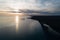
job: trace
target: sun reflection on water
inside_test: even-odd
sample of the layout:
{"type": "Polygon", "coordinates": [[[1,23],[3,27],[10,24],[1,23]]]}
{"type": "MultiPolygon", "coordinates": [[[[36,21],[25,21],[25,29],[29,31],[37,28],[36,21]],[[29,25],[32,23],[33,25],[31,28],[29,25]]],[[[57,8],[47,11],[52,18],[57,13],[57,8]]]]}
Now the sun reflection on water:
{"type": "Polygon", "coordinates": [[[16,32],[18,32],[19,22],[19,17],[18,14],[15,18],[16,22],[16,32]]]}

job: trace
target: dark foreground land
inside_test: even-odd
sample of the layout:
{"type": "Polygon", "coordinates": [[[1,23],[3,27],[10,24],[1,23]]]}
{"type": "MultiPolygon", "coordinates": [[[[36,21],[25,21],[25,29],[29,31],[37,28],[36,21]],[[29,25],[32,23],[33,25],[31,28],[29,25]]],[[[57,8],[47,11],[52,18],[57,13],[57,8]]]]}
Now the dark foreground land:
{"type": "Polygon", "coordinates": [[[41,24],[44,30],[48,36],[48,40],[60,40],[60,16],[34,16],[30,19],[38,20],[41,24]],[[49,28],[50,26],[52,30],[55,30],[53,31],[49,31],[51,32],[47,31],[50,29],[43,24],[45,24],[49,25],[49,28]]]}

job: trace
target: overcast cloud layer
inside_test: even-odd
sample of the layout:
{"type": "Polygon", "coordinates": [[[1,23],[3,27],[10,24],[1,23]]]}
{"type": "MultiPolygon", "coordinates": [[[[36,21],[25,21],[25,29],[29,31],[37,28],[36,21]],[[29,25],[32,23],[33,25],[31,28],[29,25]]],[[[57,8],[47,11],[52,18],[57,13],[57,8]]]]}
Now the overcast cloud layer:
{"type": "Polygon", "coordinates": [[[20,9],[30,9],[35,10],[39,10],[42,11],[40,10],[44,11],[53,12],[60,11],[60,0],[0,0],[0,10],[5,10],[3,9],[7,10],[20,9]]]}

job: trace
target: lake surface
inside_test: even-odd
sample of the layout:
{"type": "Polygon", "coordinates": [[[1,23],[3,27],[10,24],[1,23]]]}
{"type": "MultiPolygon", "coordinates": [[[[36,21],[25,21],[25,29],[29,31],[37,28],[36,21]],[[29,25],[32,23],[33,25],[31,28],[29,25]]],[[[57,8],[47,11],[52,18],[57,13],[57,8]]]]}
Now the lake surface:
{"type": "Polygon", "coordinates": [[[38,21],[35,20],[32,20],[32,19],[28,19],[29,16],[0,16],[0,39],[3,39],[4,38],[4,39],[15,39],[16,38],[16,39],[21,39],[21,38],[24,39],[24,38],[27,38],[28,39],[28,37],[31,38],[31,39],[34,38],[35,39],[34,37],[31,37],[35,35],[35,37],[38,37],[38,38],[41,37],[40,39],[43,39],[43,36],[44,36],[44,32],[43,32],[42,26],[40,24],[38,21]],[[39,34],[40,36],[38,36],[39,34]],[[36,35],[37,35],[37,36],[36,35]]]}

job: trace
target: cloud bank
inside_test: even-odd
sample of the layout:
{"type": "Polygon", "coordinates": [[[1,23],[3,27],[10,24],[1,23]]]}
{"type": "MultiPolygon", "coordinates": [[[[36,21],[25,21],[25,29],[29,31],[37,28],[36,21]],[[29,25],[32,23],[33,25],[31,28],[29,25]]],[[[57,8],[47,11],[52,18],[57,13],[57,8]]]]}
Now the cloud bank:
{"type": "Polygon", "coordinates": [[[3,9],[9,10],[16,9],[27,9],[34,10],[45,11],[52,12],[56,12],[60,11],[60,0],[0,0],[0,10],[3,9]]]}

